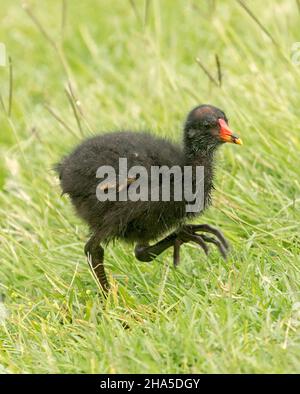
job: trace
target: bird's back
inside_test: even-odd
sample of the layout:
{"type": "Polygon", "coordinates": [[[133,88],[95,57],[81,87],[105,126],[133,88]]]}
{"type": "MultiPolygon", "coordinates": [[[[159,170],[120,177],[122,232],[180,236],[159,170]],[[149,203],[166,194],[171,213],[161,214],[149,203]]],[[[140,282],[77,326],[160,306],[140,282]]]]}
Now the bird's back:
{"type": "Polygon", "coordinates": [[[103,239],[109,239],[119,237],[132,241],[145,241],[156,238],[170,227],[174,226],[183,215],[182,204],[167,202],[137,201],[98,201],[96,194],[96,189],[99,182],[95,175],[100,166],[113,166],[118,176],[119,158],[126,158],[128,169],[134,166],[143,166],[150,175],[151,166],[184,166],[184,156],[180,147],[162,138],[157,137],[145,132],[132,132],[126,131],[105,134],[90,138],[77,147],[69,156],[65,157],[57,167],[63,192],[69,194],[78,213],[89,225],[93,230],[97,230],[103,233],[103,239]]]}

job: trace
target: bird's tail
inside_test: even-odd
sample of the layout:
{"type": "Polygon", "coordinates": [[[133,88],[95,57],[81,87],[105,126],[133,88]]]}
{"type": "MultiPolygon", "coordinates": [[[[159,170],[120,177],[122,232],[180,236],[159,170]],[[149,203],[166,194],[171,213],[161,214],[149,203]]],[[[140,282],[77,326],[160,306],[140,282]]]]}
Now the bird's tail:
{"type": "Polygon", "coordinates": [[[62,179],[63,165],[63,163],[61,162],[54,164],[52,168],[58,175],[60,180],[62,179]]]}
{"type": "MultiPolygon", "coordinates": [[[[59,163],[54,164],[52,168],[58,175],[59,176],[60,184],[63,190],[63,187],[62,183],[63,173],[63,162],[59,162],[59,163]]],[[[62,196],[66,193],[64,190],[62,191],[61,196],[62,196]]]]}

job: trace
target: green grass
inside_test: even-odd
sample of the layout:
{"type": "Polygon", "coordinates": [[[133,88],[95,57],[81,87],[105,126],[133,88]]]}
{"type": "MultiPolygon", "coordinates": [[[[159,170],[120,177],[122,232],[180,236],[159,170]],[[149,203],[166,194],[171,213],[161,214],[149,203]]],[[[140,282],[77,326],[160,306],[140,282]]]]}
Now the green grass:
{"type": "MultiPolygon", "coordinates": [[[[13,60],[14,83],[12,114],[10,118],[1,110],[0,152],[0,292],[4,295],[0,312],[0,368],[2,372],[103,373],[177,372],[212,373],[300,373],[300,260],[299,256],[300,186],[299,143],[300,123],[300,67],[292,64],[290,49],[293,43],[300,40],[299,29],[300,15],[296,0],[247,2],[271,36],[273,42],[236,1],[135,1],[137,14],[128,1],[68,1],[64,30],[61,26],[61,1],[30,1],[31,9],[61,52],[60,56],[17,1],[1,0],[0,38],[13,60]],[[117,243],[106,248],[106,265],[114,290],[107,302],[103,304],[84,257],[83,248],[87,235],[87,227],[77,219],[66,196],[60,197],[58,181],[50,168],[79,141],[93,133],[127,127],[136,129],[151,128],[154,132],[180,142],[182,122],[188,110],[199,103],[212,103],[224,109],[230,118],[232,128],[242,136],[244,147],[224,146],[218,157],[218,172],[213,205],[200,220],[221,227],[233,246],[230,258],[225,263],[214,250],[208,260],[196,247],[185,245],[179,270],[173,270],[171,250],[150,264],[137,262],[130,246],[117,243]],[[67,70],[83,112],[79,128],[64,90],[67,83],[67,70]],[[221,88],[210,82],[194,59],[198,56],[212,74],[216,76],[215,53],[221,60],[223,80],[221,88]],[[46,102],[69,127],[64,127],[45,109],[46,102]],[[123,329],[122,321],[126,322],[130,329],[123,329]],[[145,19],[145,3],[149,8],[145,19]]],[[[9,68],[0,67],[0,91],[7,108],[9,68]]]]}

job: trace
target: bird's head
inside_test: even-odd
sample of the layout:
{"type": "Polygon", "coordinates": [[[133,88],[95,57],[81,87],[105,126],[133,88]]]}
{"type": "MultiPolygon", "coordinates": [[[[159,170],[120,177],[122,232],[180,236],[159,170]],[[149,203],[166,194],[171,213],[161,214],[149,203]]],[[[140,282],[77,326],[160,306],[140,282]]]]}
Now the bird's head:
{"type": "Polygon", "coordinates": [[[193,109],[188,115],[184,127],[184,138],[185,146],[189,151],[196,152],[200,150],[213,150],[224,143],[228,142],[241,145],[242,143],[241,139],[233,134],[233,132],[228,125],[228,119],[223,111],[211,105],[200,105],[193,109]]]}

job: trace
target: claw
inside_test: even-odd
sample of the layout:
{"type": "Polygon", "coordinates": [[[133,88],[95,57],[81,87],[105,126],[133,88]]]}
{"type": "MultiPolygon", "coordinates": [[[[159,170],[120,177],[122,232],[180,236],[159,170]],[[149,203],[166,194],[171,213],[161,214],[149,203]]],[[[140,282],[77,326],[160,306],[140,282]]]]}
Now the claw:
{"type": "Polygon", "coordinates": [[[216,238],[205,235],[202,235],[203,240],[206,242],[215,244],[219,250],[220,253],[226,261],[227,255],[227,250],[221,242],[217,239],[216,238]]]}

